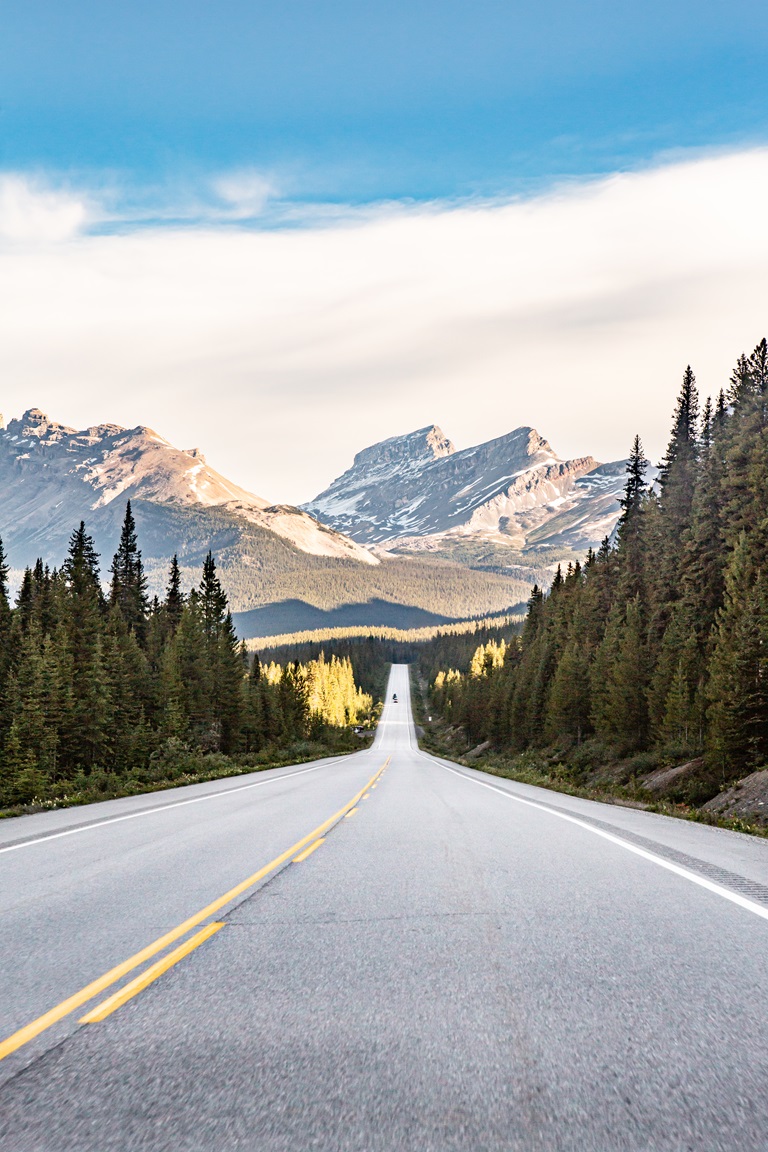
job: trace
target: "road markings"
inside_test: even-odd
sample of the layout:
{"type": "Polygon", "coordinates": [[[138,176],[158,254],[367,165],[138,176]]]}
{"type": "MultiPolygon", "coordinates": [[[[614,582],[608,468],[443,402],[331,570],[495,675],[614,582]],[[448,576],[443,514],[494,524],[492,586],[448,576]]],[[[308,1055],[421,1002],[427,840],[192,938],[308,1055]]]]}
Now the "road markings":
{"type": "Polygon", "coordinates": [[[345,818],[349,818],[353,816],[359,811],[359,807],[356,807],[352,809],[347,813],[345,818]]]}
{"type": "Polygon", "coordinates": [[[103,1001],[78,1021],[83,1024],[100,1022],[145,988],[196,948],[226,925],[221,922],[215,922],[206,926],[166,956],[154,964],[115,993],[103,1001]]]}
{"type": "Polygon", "coordinates": [[[81,833],[116,823],[156,814],[183,806],[220,798],[297,776],[316,771],[333,763],[338,763],[341,758],[328,759],[312,767],[234,787],[180,801],[145,809],[124,815],[105,819],[47,835],[41,836],[9,845],[0,848],[0,854],[29,847],[63,837],[81,833]]]}
{"type": "Polygon", "coordinates": [[[768,909],[700,875],[625,840],[619,836],[605,831],[577,817],[556,811],[546,805],[520,797],[515,794],[484,781],[478,780],[429,757],[434,763],[465,780],[490,789],[505,797],[523,805],[534,808],[565,821],[573,824],[665,869],[670,872],[695,884],[768,921],[768,909]]]}
{"type": "Polygon", "coordinates": [[[131,957],[10,1036],[0,1043],[0,1061],[70,1014],[145,961],[160,952],[223,908],[289,860],[353,810],[363,794],[378,777],[389,762],[389,756],[384,764],[350,801],[310,833],[262,868],[173,929],[131,957]]]}
{"type": "Polygon", "coordinates": [[[317,840],[292,860],[293,863],[297,863],[302,862],[306,859],[326,841],[324,837],[317,840]]]}

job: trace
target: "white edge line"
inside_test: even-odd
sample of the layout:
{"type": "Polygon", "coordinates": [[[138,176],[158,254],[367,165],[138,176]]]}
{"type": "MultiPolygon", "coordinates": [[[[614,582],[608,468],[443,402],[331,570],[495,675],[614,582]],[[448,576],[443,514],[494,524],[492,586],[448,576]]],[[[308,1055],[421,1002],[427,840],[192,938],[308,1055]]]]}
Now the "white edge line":
{"type": "Polygon", "coordinates": [[[338,763],[338,759],[324,761],[312,767],[239,786],[200,796],[159,806],[120,816],[105,819],[88,824],[8,845],[0,848],[0,854],[48,842],[55,839],[103,827],[115,823],[160,813],[179,807],[228,796],[246,790],[311,772],[332,763],[338,763]]]}
{"type": "Polygon", "coordinates": [[[556,811],[545,805],[520,797],[513,793],[486,782],[467,775],[442,763],[433,757],[429,757],[435,764],[465,780],[487,788],[518,803],[535,808],[547,814],[576,825],[683,878],[711,892],[768,921],[768,909],[724,887],[629,842],[620,837],[600,829],[576,817],[556,811]]]}

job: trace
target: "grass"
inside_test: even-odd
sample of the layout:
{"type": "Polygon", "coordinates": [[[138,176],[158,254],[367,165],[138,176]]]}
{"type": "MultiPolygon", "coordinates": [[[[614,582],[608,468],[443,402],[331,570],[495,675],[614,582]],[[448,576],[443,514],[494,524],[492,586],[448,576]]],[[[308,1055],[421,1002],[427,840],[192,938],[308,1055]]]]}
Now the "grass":
{"type": "Polygon", "coordinates": [[[560,760],[550,760],[545,753],[529,751],[514,755],[490,751],[470,760],[456,745],[455,734],[438,720],[428,725],[422,692],[414,687],[413,696],[414,711],[423,734],[419,734],[419,745],[423,750],[486,773],[568,795],[652,812],[768,839],[768,827],[736,818],[722,817],[694,805],[655,798],[632,780],[621,782],[623,764],[602,766],[596,779],[575,779],[573,769],[560,760]]]}
{"type": "Polygon", "coordinates": [[[204,754],[188,750],[158,766],[125,775],[96,771],[88,775],[81,773],[72,780],[50,784],[47,795],[35,797],[27,803],[13,804],[0,808],[0,819],[84,805],[109,800],[150,793],[233,777],[285,766],[351,754],[369,746],[373,737],[372,733],[361,738],[349,736],[348,740],[340,739],[339,747],[333,748],[325,744],[305,742],[263,752],[229,757],[219,753],[204,754]]]}

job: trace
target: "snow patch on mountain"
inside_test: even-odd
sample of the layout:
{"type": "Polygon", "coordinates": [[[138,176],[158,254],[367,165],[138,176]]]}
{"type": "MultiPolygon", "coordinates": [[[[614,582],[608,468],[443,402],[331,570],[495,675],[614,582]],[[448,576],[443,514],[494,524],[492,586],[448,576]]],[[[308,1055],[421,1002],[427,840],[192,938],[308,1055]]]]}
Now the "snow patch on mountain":
{"type": "Polygon", "coordinates": [[[560,549],[595,547],[615,527],[620,511],[618,500],[624,488],[625,461],[603,464],[589,456],[564,461],[535,429],[526,425],[480,445],[458,451],[436,425],[403,436],[391,438],[357,452],[352,467],[303,508],[331,526],[363,543],[419,547],[419,541],[443,536],[446,540],[479,537],[521,549],[551,545],[560,549]]]}
{"type": "Polygon", "coordinates": [[[79,431],[48,418],[40,409],[32,408],[0,430],[0,482],[4,494],[0,510],[0,537],[10,538],[55,560],[62,529],[69,533],[80,521],[118,501],[139,500],[160,506],[221,508],[279,535],[300,550],[313,555],[351,559],[369,566],[379,561],[367,548],[343,537],[302,510],[274,504],[240,487],[210,467],[200,449],[181,450],[146,425],[130,429],[114,424],[100,424],[79,431]]]}

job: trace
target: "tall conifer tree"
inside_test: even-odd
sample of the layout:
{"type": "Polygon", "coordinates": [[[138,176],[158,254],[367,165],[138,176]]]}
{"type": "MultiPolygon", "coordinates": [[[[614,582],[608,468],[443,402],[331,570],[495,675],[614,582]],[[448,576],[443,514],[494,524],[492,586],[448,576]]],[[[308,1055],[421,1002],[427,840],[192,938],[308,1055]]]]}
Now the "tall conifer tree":
{"type": "Polygon", "coordinates": [[[110,593],[110,604],[119,611],[129,632],[133,632],[141,643],[145,639],[148,610],[147,585],[137,538],[136,528],[130,502],[128,500],[118,549],[113,559],[111,570],[112,578],[110,593]]]}

